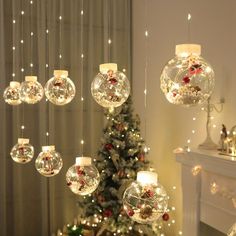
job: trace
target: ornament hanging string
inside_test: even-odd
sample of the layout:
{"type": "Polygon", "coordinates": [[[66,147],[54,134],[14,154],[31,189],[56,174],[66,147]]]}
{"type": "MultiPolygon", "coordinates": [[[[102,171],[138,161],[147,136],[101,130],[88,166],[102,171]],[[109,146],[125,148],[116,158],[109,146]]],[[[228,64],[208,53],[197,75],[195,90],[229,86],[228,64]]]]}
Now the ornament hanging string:
{"type": "MultiPolygon", "coordinates": [[[[46,81],[49,77],[49,43],[50,45],[49,36],[49,29],[48,31],[49,26],[48,19],[48,12],[50,12],[50,10],[48,7],[48,1],[45,1],[45,44],[45,68],[45,79],[46,81]]],[[[46,187],[47,187],[46,191],[47,197],[47,217],[48,231],[48,235],[52,234],[51,233],[51,215],[50,196],[50,180],[51,179],[47,178],[46,187]]],[[[50,112],[49,105],[50,105],[48,100],[46,97],[46,143],[47,147],[49,145],[50,133],[49,134],[50,126],[50,112]]]]}
{"type": "MultiPolygon", "coordinates": [[[[45,49],[45,63],[46,61],[45,70],[45,79],[46,81],[48,77],[49,79],[49,41],[50,43],[49,38],[48,21],[48,1],[46,1],[45,4],[45,9],[46,7],[45,14],[45,49]]],[[[47,98],[46,99],[46,141],[46,145],[49,145],[50,137],[50,132],[49,134],[50,128],[50,104],[47,98]]]]}
{"type": "Polygon", "coordinates": [[[16,22],[15,5],[15,0],[12,0],[12,25],[13,23],[12,28],[12,42],[13,40],[12,53],[13,64],[12,67],[12,75],[13,79],[11,80],[15,81],[16,65],[16,54],[15,56],[16,52],[16,22]]]}
{"type": "MultiPolygon", "coordinates": [[[[146,143],[147,141],[147,106],[147,102],[148,84],[148,36],[149,36],[147,20],[148,6],[147,0],[145,2],[145,60],[144,77],[144,136],[146,143]]],[[[147,148],[143,151],[147,152],[148,151],[147,148]]]]}
{"type": "Polygon", "coordinates": [[[29,33],[30,37],[30,61],[31,59],[30,64],[30,70],[32,76],[33,74],[33,37],[34,39],[33,35],[34,37],[33,28],[33,1],[30,1],[30,35],[29,33]]]}
{"type": "Polygon", "coordinates": [[[111,42],[112,44],[111,35],[111,10],[112,6],[111,5],[111,1],[109,0],[107,0],[108,16],[108,28],[107,32],[108,30],[107,36],[108,34],[108,41],[107,39],[108,45],[108,62],[111,62],[111,42]]]}
{"type": "MultiPolygon", "coordinates": [[[[21,13],[20,11],[21,18],[20,16],[21,20],[21,51],[21,77],[22,83],[24,80],[24,13],[25,13],[23,9],[24,9],[23,6],[23,0],[21,0],[20,4],[21,8],[21,13]]],[[[25,107],[23,102],[22,107],[22,111],[21,109],[22,114],[21,119],[21,128],[20,126],[21,132],[21,136],[22,138],[24,137],[24,133],[25,125],[24,127],[25,119],[25,115],[24,113],[25,107]]]]}
{"type": "Polygon", "coordinates": [[[187,40],[190,44],[191,42],[191,19],[192,17],[190,13],[188,13],[187,17],[188,25],[187,23],[188,30],[187,28],[188,35],[188,39],[187,40]]]}
{"type": "Polygon", "coordinates": [[[83,124],[84,108],[84,98],[83,89],[83,85],[84,67],[83,69],[84,63],[84,56],[83,52],[84,48],[83,36],[84,32],[83,26],[84,22],[84,2],[85,1],[81,0],[81,4],[80,21],[80,30],[81,30],[80,34],[80,38],[81,58],[80,67],[81,67],[80,71],[81,71],[80,75],[81,79],[81,114],[81,121],[82,125],[81,136],[81,142],[80,140],[81,148],[81,154],[83,157],[84,151],[84,128],[83,124]]]}
{"type": "Polygon", "coordinates": [[[62,0],[60,0],[60,6],[59,13],[60,11],[59,22],[59,68],[61,69],[62,65],[62,61],[63,55],[64,57],[62,50],[63,52],[62,48],[63,46],[62,39],[62,17],[63,19],[62,15],[63,11],[62,8],[63,10],[63,5],[61,4],[63,4],[62,0]]]}

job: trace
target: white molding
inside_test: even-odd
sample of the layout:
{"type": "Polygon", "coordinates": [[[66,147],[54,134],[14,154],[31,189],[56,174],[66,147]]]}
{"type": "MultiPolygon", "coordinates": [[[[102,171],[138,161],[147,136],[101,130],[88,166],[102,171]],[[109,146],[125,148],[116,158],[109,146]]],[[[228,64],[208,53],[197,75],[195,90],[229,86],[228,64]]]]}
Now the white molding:
{"type": "MultiPolygon", "coordinates": [[[[205,173],[213,178],[219,179],[224,186],[231,185],[235,186],[236,182],[236,159],[228,156],[219,155],[216,151],[205,151],[196,149],[190,152],[175,151],[176,161],[182,164],[182,181],[183,203],[183,236],[200,236],[200,221],[201,221],[226,234],[227,232],[236,219],[236,207],[229,208],[229,199],[225,198],[221,198],[221,204],[217,205],[215,201],[215,196],[201,191],[207,191],[209,184],[204,176],[205,173]],[[195,177],[192,173],[192,168],[198,165],[201,165],[201,171],[195,177]],[[203,189],[202,186],[206,186],[203,189]]],[[[210,185],[209,190],[210,192],[210,185]]]]}

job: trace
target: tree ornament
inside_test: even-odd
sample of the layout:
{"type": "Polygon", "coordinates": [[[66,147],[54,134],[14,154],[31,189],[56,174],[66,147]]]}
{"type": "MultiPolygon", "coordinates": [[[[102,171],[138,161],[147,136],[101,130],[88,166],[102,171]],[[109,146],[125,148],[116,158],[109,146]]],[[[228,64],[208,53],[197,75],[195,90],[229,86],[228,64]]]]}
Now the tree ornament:
{"type": "Polygon", "coordinates": [[[106,108],[114,109],[114,107],[117,107],[121,105],[126,101],[129,96],[130,92],[130,85],[129,81],[124,73],[118,71],[117,68],[117,64],[112,63],[108,63],[106,64],[101,64],[99,68],[100,72],[96,76],[93,81],[91,85],[91,92],[93,97],[98,104],[106,108]]]}
{"type": "Polygon", "coordinates": [[[29,143],[29,139],[20,138],[19,137],[18,142],[12,149],[10,153],[11,156],[14,161],[18,163],[23,164],[30,162],[33,158],[34,154],[34,147],[29,143]]]}
{"type": "Polygon", "coordinates": [[[6,103],[8,103],[10,105],[18,105],[22,103],[22,101],[20,99],[20,83],[15,81],[11,81],[10,84],[11,85],[7,87],[4,91],[3,97],[6,103]]]}
{"type": "Polygon", "coordinates": [[[169,219],[170,218],[168,213],[164,213],[162,217],[162,218],[164,221],[168,221],[169,219]]]}
{"type": "Polygon", "coordinates": [[[90,157],[78,157],[77,156],[75,165],[71,166],[68,170],[66,174],[66,178],[67,184],[71,191],[76,194],[81,195],[86,195],[90,194],[95,191],[100,181],[100,176],[98,171],[94,165],[93,166],[92,161],[90,157]]]}
{"type": "Polygon", "coordinates": [[[33,104],[37,103],[43,98],[44,92],[42,85],[38,82],[37,81],[37,76],[25,76],[25,80],[26,81],[22,82],[20,89],[20,99],[24,102],[28,103],[29,104],[33,104]]]}
{"type": "Polygon", "coordinates": [[[45,93],[45,95],[50,102],[56,105],[63,105],[67,104],[71,102],[75,96],[76,90],[75,86],[73,82],[69,77],[68,79],[68,71],[64,70],[54,70],[54,77],[51,78],[46,84],[44,89],[45,93]]]}
{"type": "Polygon", "coordinates": [[[155,172],[145,171],[139,171],[137,174],[137,181],[133,182],[126,190],[124,193],[123,198],[124,209],[126,210],[128,216],[133,220],[139,223],[146,224],[151,223],[159,218],[166,212],[168,204],[168,197],[165,190],[163,186],[158,183],[157,179],[157,175],[155,172]]]}
{"type": "Polygon", "coordinates": [[[46,177],[51,177],[57,175],[60,171],[63,165],[63,161],[61,157],[60,153],[56,152],[55,150],[55,146],[43,146],[42,148],[42,152],[40,152],[35,162],[35,166],[38,172],[42,175],[46,177]]]}
{"type": "Polygon", "coordinates": [[[181,44],[176,46],[176,56],[167,63],[162,72],[160,80],[161,82],[161,89],[165,95],[168,101],[173,104],[187,106],[192,106],[201,104],[205,102],[211,95],[213,91],[215,81],[214,76],[214,72],[210,64],[206,60],[201,57],[201,46],[196,44],[181,44]]]}
{"type": "Polygon", "coordinates": [[[113,149],[113,145],[110,143],[109,143],[105,145],[105,149],[109,151],[112,149],[113,149]]]}
{"type": "Polygon", "coordinates": [[[111,217],[112,215],[112,210],[108,209],[107,209],[103,212],[103,216],[106,217],[111,217]]]}

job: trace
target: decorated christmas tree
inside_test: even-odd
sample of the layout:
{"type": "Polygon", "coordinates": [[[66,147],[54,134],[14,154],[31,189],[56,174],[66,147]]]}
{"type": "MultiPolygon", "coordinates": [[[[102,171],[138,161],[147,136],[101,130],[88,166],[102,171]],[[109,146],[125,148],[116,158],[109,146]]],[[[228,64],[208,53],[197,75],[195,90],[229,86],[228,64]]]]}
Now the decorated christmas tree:
{"type": "Polygon", "coordinates": [[[153,225],[141,225],[131,220],[123,208],[122,199],[124,191],[130,183],[136,179],[137,172],[141,170],[150,170],[149,163],[146,159],[146,156],[148,149],[145,144],[140,132],[140,120],[138,116],[133,116],[133,111],[131,97],[120,107],[111,112],[105,112],[107,122],[102,139],[96,162],[96,166],[100,173],[101,177],[101,181],[96,191],[92,195],[80,199],[78,203],[82,213],[81,216],[89,226],[94,226],[97,230],[97,235],[158,235],[158,227],[153,227],[153,225]]]}

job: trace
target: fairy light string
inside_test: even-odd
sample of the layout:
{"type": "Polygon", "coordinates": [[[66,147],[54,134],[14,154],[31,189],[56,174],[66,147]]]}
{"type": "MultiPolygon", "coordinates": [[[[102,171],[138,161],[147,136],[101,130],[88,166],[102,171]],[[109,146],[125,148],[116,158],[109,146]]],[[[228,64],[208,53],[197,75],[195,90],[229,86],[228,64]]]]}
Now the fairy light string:
{"type": "Polygon", "coordinates": [[[84,97],[83,86],[84,68],[84,51],[83,53],[84,47],[83,37],[84,35],[84,25],[83,27],[84,23],[84,2],[85,1],[81,0],[81,4],[80,19],[80,31],[81,29],[80,36],[80,44],[81,52],[80,69],[80,77],[81,99],[81,121],[82,125],[81,136],[80,145],[81,143],[81,154],[83,157],[84,151],[84,128],[83,124],[84,108],[84,97]]]}
{"type": "Polygon", "coordinates": [[[15,1],[13,0],[12,3],[12,43],[13,41],[12,50],[12,58],[13,62],[12,67],[12,78],[13,82],[15,80],[16,66],[16,22],[15,1]]]}
{"type": "MultiPolygon", "coordinates": [[[[48,21],[48,11],[47,13],[48,5],[47,0],[45,3],[45,9],[46,7],[45,14],[45,49],[45,75],[46,81],[48,77],[49,79],[49,41],[50,43],[49,38],[48,21]]],[[[50,110],[49,106],[50,104],[48,99],[46,97],[46,130],[45,137],[46,145],[49,145],[50,139],[50,132],[49,134],[50,128],[50,110]]]]}
{"type": "Polygon", "coordinates": [[[108,12],[108,31],[107,29],[108,34],[107,32],[108,37],[107,41],[108,45],[108,60],[110,63],[111,59],[111,46],[112,42],[111,35],[111,1],[109,0],[107,0],[108,12]]]}
{"type": "Polygon", "coordinates": [[[34,67],[33,62],[33,41],[34,37],[33,26],[33,1],[31,0],[30,3],[30,7],[29,5],[30,9],[30,36],[29,34],[30,38],[30,62],[29,67],[30,65],[30,72],[32,76],[33,74],[33,65],[34,67]]]}
{"type": "Polygon", "coordinates": [[[188,42],[191,43],[191,21],[192,17],[190,13],[188,13],[187,18],[187,26],[188,38],[188,42]]]}
{"type": "MultiPolygon", "coordinates": [[[[21,56],[21,77],[22,83],[24,80],[24,16],[25,12],[24,11],[23,0],[21,0],[20,4],[21,8],[20,16],[21,32],[20,34],[21,38],[20,42],[21,44],[21,52],[20,50],[21,56]]],[[[24,113],[25,107],[23,102],[21,113],[22,111],[21,118],[21,128],[20,126],[21,132],[21,136],[23,139],[24,135],[25,125],[24,126],[25,120],[25,115],[24,113]]]]}
{"type": "MultiPolygon", "coordinates": [[[[148,10],[148,5],[147,0],[145,2],[145,37],[145,59],[144,76],[144,135],[145,141],[147,138],[147,102],[148,84],[148,39],[149,35],[148,28],[147,18],[148,10]]],[[[147,153],[149,148],[145,147],[144,150],[145,153],[147,153]]]]}
{"type": "Polygon", "coordinates": [[[60,6],[59,13],[60,11],[59,22],[59,66],[61,70],[62,65],[63,53],[62,46],[63,48],[62,35],[62,25],[63,13],[62,15],[63,11],[63,4],[62,0],[60,0],[60,6]]]}

